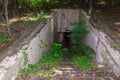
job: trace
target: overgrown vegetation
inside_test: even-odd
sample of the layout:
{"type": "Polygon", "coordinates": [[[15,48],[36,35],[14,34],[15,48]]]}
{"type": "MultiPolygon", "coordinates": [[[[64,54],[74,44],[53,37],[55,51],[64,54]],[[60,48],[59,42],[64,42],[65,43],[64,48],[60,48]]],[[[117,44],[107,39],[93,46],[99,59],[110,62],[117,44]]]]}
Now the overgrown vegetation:
{"type": "Polygon", "coordinates": [[[76,67],[83,68],[88,68],[89,69],[93,67],[93,64],[91,64],[92,59],[92,55],[95,53],[93,49],[92,49],[88,46],[86,46],[85,42],[84,44],[84,39],[85,37],[89,32],[90,31],[86,28],[85,21],[81,21],[72,25],[75,27],[71,30],[72,34],[69,36],[71,39],[73,43],[72,48],[71,46],[71,51],[74,55],[72,61],[74,66],[75,64],[76,67]]]}
{"type": "Polygon", "coordinates": [[[85,21],[81,21],[73,25],[75,27],[71,30],[72,34],[68,37],[70,37],[73,43],[72,47],[71,48],[72,53],[77,54],[81,54],[82,56],[87,55],[91,55],[95,53],[93,50],[94,49],[92,49],[88,46],[85,45],[84,40],[85,36],[89,33],[89,29],[88,31],[85,24],[85,21]]]}
{"type": "Polygon", "coordinates": [[[44,55],[40,58],[40,61],[43,67],[53,68],[57,67],[60,63],[62,59],[62,54],[63,56],[62,51],[62,45],[60,44],[55,43],[54,45],[53,43],[53,45],[48,53],[44,55]]]}

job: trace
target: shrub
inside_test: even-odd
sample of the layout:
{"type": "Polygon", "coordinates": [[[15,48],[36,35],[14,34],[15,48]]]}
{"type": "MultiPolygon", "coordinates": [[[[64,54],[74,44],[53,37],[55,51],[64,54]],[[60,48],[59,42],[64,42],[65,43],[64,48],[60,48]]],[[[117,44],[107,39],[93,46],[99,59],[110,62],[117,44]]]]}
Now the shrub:
{"type": "Polygon", "coordinates": [[[75,53],[83,55],[89,54],[93,54],[94,52],[94,50],[89,47],[85,45],[84,41],[84,37],[89,33],[89,29],[88,31],[85,24],[85,21],[81,21],[72,25],[74,26],[73,30],[70,31],[73,33],[68,36],[71,38],[71,39],[73,43],[73,46],[71,48],[72,53],[75,53]]]}
{"type": "Polygon", "coordinates": [[[58,66],[62,59],[63,52],[62,51],[62,45],[60,44],[55,43],[54,45],[53,43],[53,45],[48,53],[44,55],[40,58],[40,61],[43,67],[53,68],[58,66]]]}

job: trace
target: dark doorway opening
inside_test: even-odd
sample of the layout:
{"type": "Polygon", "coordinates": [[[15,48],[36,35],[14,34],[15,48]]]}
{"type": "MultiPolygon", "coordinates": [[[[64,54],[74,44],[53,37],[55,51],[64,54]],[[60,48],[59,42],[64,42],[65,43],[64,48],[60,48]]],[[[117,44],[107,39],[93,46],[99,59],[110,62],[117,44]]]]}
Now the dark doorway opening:
{"type": "Polygon", "coordinates": [[[63,44],[63,47],[70,48],[71,46],[71,40],[69,36],[71,33],[72,32],[61,32],[63,33],[59,33],[59,42],[63,44]]]}

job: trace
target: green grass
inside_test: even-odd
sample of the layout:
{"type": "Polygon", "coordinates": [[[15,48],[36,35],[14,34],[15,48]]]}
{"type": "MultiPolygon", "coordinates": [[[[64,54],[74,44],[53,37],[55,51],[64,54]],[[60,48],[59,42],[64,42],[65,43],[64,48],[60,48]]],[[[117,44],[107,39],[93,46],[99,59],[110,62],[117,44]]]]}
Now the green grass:
{"type": "Polygon", "coordinates": [[[3,34],[1,35],[0,36],[0,44],[1,44],[5,41],[7,40],[7,35],[3,34]]]}
{"type": "Polygon", "coordinates": [[[77,68],[88,69],[92,69],[93,68],[92,59],[91,57],[87,56],[82,56],[76,55],[74,56],[73,57],[72,62],[74,66],[79,67],[77,68]]]}
{"type": "Polygon", "coordinates": [[[55,58],[51,56],[45,55],[40,58],[41,67],[44,68],[56,68],[58,65],[59,67],[59,65],[62,60],[62,58],[61,57],[55,58]]]}
{"type": "Polygon", "coordinates": [[[39,76],[46,77],[50,77],[54,76],[54,72],[50,71],[46,71],[42,70],[38,72],[37,75],[39,76]]]}
{"type": "Polygon", "coordinates": [[[37,74],[37,72],[41,70],[41,66],[38,64],[28,64],[28,67],[26,68],[24,68],[19,71],[19,75],[21,75],[27,72],[35,74],[37,74]]]}
{"type": "Polygon", "coordinates": [[[58,66],[59,66],[59,65],[62,60],[63,53],[62,49],[62,45],[60,44],[55,43],[54,45],[53,43],[53,45],[48,53],[43,55],[40,59],[40,63],[41,63],[43,67],[54,68],[58,66]]]}

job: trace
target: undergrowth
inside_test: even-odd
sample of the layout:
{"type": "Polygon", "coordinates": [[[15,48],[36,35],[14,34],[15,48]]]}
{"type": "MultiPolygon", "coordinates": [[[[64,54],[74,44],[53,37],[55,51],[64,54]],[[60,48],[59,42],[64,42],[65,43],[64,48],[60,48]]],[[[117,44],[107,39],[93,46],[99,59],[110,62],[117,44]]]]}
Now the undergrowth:
{"type": "Polygon", "coordinates": [[[72,48],[71,46],[71,51],[74,55],[72,59],[72,61],[73,65],[80,68],[91,69],[93,67],[93,63],[92,65],[91,62],[93,59],[92,60],[92,55],[95,53],[93,49],[92,49],[84,43],[84,39],[85,37],[89,32],[90,31],[86,28],[85,21],[81,21],[75,24],[73,24],[74,28],[70,31],[73,33],[69,36],[71,39],[73,43],[72,48]]]}
{"type": "Polygon", "coordinates": [[[80,54],[81,56],[86,55],[91,55],[95,53],[93,49],[91,49],[88,45],[87,47],[84,41],[85,36],[89,33],[89,30],[86,28],[85,21],[81,21],[73,25],[75,27],[71,30],[72,34],[68,36],[71,38],[73,44],[71,48],[71,52],[75,54],[80,54]]]}
{"type": "Polygon", "coordinates": [[[53,45],[48,53],[44,55],[40,58],[40,62],[42,63],[42,66],[50,68],[53,68],[58,66],[62,59],[63,52],[62,51],[62,45],[60,44],[55,43],[54,45],[53,43],[53,45]]]}
{"type": "Polygon", "coordinates": [[[93,61],[92,57],[88,56],[83,56],[75,55],[74,57],[73,55],[72,61],[73,65],[79,68],[86,69],[92,69],[93,67],[92,61],[93,61]]]}
{"type": "Polygon", "coordinates": [[[7,40],[7,36],[5,34],[1,34],[3,35],[0,35],[0,44],[7,40]]]}

